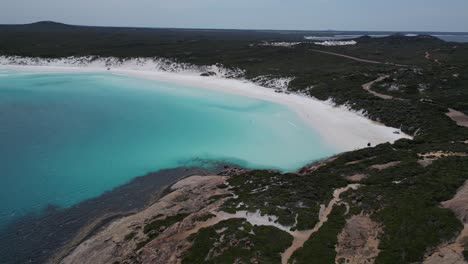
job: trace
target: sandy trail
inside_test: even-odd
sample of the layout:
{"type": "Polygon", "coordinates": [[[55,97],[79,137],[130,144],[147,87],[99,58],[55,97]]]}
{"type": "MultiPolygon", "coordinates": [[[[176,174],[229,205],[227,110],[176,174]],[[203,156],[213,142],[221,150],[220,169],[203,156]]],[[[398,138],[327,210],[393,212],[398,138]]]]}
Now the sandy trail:
{"type": "MultiPolygon", "coordinates": [[[[200,229],[215,225],[222,221],[234,218],[243,218],[252,225],[257,225],[272,226],[289,233],[294,237],[293,243],[282,255],[282,264],[287,264],[289,259],[296,250],[303,246],[306,241],[316,232],[317,232],[328,219],[329,214],[332,212],[334,205],[340,201],[340,195],[350,189],[356,189],[361,185],[357,184],[352,184],[334,191],[332,199],[325,208],[323,204],[319,214],[319,221],[312,230],[302,231],[290,231],[291,227],[283,226],[277,223],[276,224],[277,216],[262,215],[258,209],[256,212],[238,211],[234,214],[230,214],[222,211],[213,210],[209,212],[216,216],[205,221],[197,223],[194,227],[184,232],[178,234],[173,237],[179,240],[185,240],[192,234],[197,233],[200,229]]],[[[175,259],[174,255],[171,259],[175,259]]]]}
{"type": "Polygon", "coordinates": [[[294,239],[292,244],[282,255],[282,264],[287,264],[290,258],[295,251],[303,246],[306,241],[316,232],[317,232],[328,219],[329,214],[332,212],[333,208],[340,200],[340,195],[350,189],[355,189],[359,188],[360,184],[352,184],[334,191],[332,199],[325,208],[323,204],[319,214],[319,221],[312,230],[300,231],[290,231],[290,227],[282,226],[274,221],[277,219],[274,216],[262,215],[259,211],[255,212],[239,211],[234,214],[229,214],[221,211],[211,211],[212,214],[216,215],[216,217],[212,218],[205,222],[198,223],[193,229],[178,235],[178,239],[185,239],[190,235],[197,232],[202,228],[214,225],[224,220],[235,218],[243,218],[252,225],[257,225],[272,226],[287,232],[292,235],[294,239]]]}
{"type": "Polygon", "coordinates": [[[343,54],[325,51],[318,50],[314,49],[308,49],[311,51],[326,54],[341,57],[353,60],[359,62],[375,64],[387,64],[402,67],[407,67],[407,65],[391,63],[386,62],[376,61],[364,59],[359,58],[343,54]]]}
{"type": "Polygon", "coordinates": [[[394,99],[401,100],[403,99],[393,97],[393,96],[382,94],[371,90],[371,88],[374,84],[382,81],[390,77],[387,75],[383,76],[382,76],[375,80],[370,82],[363,85],[362,86],[363,89],[373,95],[382,99],[387,100],[394,99]]]}
{"type": "Polygon", "coordinates": [[[385,63],[377,61],[363,59],[347,55],[331,52],[323,51],[314,49],[310,49],[310,51],[326,54],[331,55],[342,57],[356,61],[361,62],[375,64],[385,64],[385,63]]]}
{"type": "Polygon", "coordinates": [[[425,54],[425,59],[430,60],[431,60],[432,56],[431,56],[430,52],[426,51],[425,54]]]}
{"type": "Polygon", "coordinates": [[[442,64],[438,59],[434,59],[432,55],[429,51],[426,51],[425,54],[425,59],[438,64],[442,64]]]}
{"type": "Polygon", "coordinates": [[[319,221],[312,230],[289,232],[294,238],[293,243],[282,255],[282,264],[287,264],[290,258],[296,250],[302,247],[307,240],[316,232],[320,229],[325,222],[327,222],[329,214],[332,212],[333,208],[340,200],[340,195],[350,189],[355,189],[359,188],[360,184],[351,184],[347,186],[334,191],[332,199],[326,207],[322,206],[319,215],[319,221]]]}

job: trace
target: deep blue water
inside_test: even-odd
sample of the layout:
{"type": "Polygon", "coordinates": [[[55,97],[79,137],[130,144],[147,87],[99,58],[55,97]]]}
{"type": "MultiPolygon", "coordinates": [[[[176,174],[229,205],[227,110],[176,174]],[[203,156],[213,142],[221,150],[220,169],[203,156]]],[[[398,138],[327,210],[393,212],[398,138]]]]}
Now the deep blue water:
{"type": "Polygon", "coordinates": [[[31,212],[40,212],[49,204],[68,207],[112,189],[148,172],[193,163],[195,159],[225,160],[249,167],[262,168],[275,168],[286,171],[296,169],[310,161],[330,155],[339,151],[325,144],[315,131],[286,107],[266,101],[231,95],[206,89],[103,73],[40,73],[0,70],[0,228],[18,217],[31,212]]]}
{"type": "MultiPolygon", "coordinates": [[[[326,40],[342,40],[358,38],[367,35],[375,38],[386,37],[395,33],[393,32],[386,32],[382,33],[374,32],[363,34],[364,33],[358,34],[351,32],[343,32],[339,34],[324,34],[324,32],[318,32],[319,34],[312,34],[309,36],[304,36],[306,39],[319,41],[326,40]]],[[[441,39],[448,42],[459,42],[463,43],[468,42],[468,33],[462,33],[464,34],[458,33],[459,34],[451,33],[437,33],[417,32],[411,33],[413,32],[404,32],[409,35],[413,34],[417,35],[424,34],[428,34],[441,39]]]]}
{"type": "Polygon", "coordinates": [[[468,42],[468,34],[464,35],[452,35],[449,34],[445,35],[432,35],[446,41],[451,42],[461,42],[463,43],[468,42]]]}

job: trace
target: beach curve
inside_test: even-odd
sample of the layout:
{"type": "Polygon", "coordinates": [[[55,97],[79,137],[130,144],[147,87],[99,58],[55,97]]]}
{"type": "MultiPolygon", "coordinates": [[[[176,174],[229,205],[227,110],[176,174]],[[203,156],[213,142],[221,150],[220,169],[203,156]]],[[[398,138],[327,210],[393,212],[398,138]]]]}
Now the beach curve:
{"type": "MultiPolygon", "coordinates": [[[[370,144],[375,145],[388,142],[392,143],[397,140],[403,138],[411,139],[412,137],[404,133],[399,129],[386,126],[368,119],[363,113],[352,111],[344,106],[336,106],[330,101],[322,101],[299,93],[277,93],[271,88],[263,87],[251,81],[239,78],[227,78],[216,76],[200,76],[201,72],[193,68],[182,71],[167,71],[161,70],[157,67],[150,67],[145,64],[141,65],[134,63],[123,63],[113,66],[97,63],[89,64],[76,64],[69,62],[54,63],[46,61],[39,63],[35,62],[21,65],[4,63],[6,60],[0,60],[0,68],[11,70],[22,70],[40,72],[103,72],[179,84],[194,88],[207,89],[268,101],[283,105],[294,111],[306,124],[319,133],[327,143],[342,151],[349,151],[366,147],[370,144]]],[[[222,71],[218,66],[212,66],[222,71]]]]}

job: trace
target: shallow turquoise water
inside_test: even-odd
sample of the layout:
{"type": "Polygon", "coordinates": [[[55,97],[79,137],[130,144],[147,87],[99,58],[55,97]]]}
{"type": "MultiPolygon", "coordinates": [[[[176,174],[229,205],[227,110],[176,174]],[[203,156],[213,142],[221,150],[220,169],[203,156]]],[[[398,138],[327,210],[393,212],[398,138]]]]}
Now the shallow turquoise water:
{"type": "Polygon", "coordinates": [[[338,151],[325,144],[315,131],[301,121],[294,113],[284,106],[265,101],[230,95],[205,89],[102,73],[34,73],[0,70],[0,227],[14,218],[30,212],[39,212],[49,204],[66,207],[100,194],[147,172],[183,165],[197,158],[204,159],[233,161],[244,166],[260,168],[275,168],[287,171],[296,169],[308,162],[333,154],[338,151]]]}

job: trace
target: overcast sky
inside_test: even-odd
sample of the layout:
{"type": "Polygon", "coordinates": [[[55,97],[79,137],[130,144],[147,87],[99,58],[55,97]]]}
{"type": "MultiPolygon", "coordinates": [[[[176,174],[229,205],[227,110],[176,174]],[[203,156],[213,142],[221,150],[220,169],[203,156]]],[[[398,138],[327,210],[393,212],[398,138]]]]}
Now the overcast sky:
{"type": "Polygon", "coordinates": [[[47,20],[51,20],[70,24],[114,26],[163,27],[208,28],[260,29],[349,30],[427,31],[468,31],[468,0],[233,0],[229,1],[221,0],[0,0],[0,24],[19,24],[47,20]]]}

